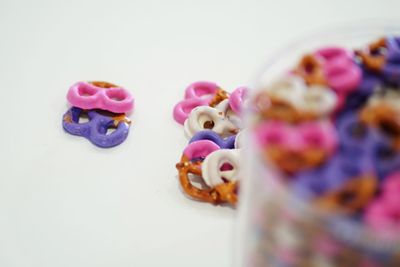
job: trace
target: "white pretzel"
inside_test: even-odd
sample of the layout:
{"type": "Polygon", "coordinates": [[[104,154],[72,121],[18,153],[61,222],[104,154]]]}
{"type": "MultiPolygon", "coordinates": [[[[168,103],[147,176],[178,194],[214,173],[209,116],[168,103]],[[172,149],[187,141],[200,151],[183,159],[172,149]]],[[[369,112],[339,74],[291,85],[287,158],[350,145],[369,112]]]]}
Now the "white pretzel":
{"type": "Polygon", "coordinates": [[[337,95],[329,88],[321,86],[307,86],[302,78],[292,75],[287,75],[281,77],[266,88],[266,92],[271,98],[285,102],[302,111],[317,113],[323,115],[330,113],[335,107],[337,103],[337,95]]]}
{"type": "Polygon", "coordinates": [[[335,92],[330,89],[326,87],[318,86],[311,86],[303,90],[301,97],[296,101],[291,104],[300,110],[311,112],[319,114],[324,115],[328,114],[333,111],[337,103],[337,96],[335,92]]]}
{"type": "Polygon", "coordinates": [[[224,183],[224,179],[230,181],[235,181],[239,179],[242,175],[240,165],[240,149],[222,149],[213,152],[206,157],[202,164],[202,176],[205,182],[208,186],[213,187],[224,183]],[[229,164],[232,166],[232,170],[221,170],[221,167],[225,164],[229,164]]]}
{"type": "Polygon", "coordinates": [[[193,109],[186,120],[184,124],[184,130],[186,135],[189,139],[198,132],[209,129],[219,134],[220,136],[225,137],[232,135],[238,130],[238,126],[234,123],[228,119],[226,115],[229,109],[229,100],[227,99],[220,103],[215,107],[204,106],[200,106],[193,109]],[[212,127],[210,128],[210,124],[212,127]]]}
{"type": "Polygon", "coordinates": [[[244,147],[245,147],[245,137],[247,133],[247,131],[248,130],[244,129],[240,131],[236,136],[234,145],[235,149],[240,149],[244,147]]]}

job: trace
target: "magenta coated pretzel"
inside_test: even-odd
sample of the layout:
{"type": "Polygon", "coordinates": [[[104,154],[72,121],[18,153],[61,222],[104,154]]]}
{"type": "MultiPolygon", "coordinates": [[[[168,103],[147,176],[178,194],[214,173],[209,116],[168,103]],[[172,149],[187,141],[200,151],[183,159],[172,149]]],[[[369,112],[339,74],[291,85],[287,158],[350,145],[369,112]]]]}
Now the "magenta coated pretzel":
{"type": "Polygon", "coordinates": [[[178,123],[183,124],[185,120],[186,120],[192,109],[199,106],[207,105],[211,102],[213,98],[217,93],[220,88],[216,83],[205,81],[198,81],[200,82],[195,82],[191,84],[186,88],[185,93],[185,98],[177,104],[175,105],[173,113],[174,118],[178,123]]]}
{"type": "Polygon", "coordinates": [[[323,62],[322,66],[325,78],[329,86],[340,94],[347,94],[357,88],[361,81],[362,76],[361,69],[357,66],[353,60],[353,54],[349,51],[345,49],[338,47],[328,47],[317,50],[314,55],[323,62]]]}
{"type": "Polygon", "coordinates": [[[100,109],[105,110],[116,113],[126,113],[132,111],[134,104],[134,100],[131,94],[125,89],[121,87],[106,87],[106,88],[97,86],[93,83],[87,82],[78,82],[69,88],[69,92],[68,90],[67,98],[71,105],[79,108],[91,110],[92,109],[100,109]]]}
{"type": "Polygon", "coordinates": [[[367,208],[364,219],[374,230],[388,234],[387,238],[392,234],[396,233],[400,230],[400,226],[398,222],[400,215],[400,198],[399,194],[400,184],[400,172],[395,172],[388,177],[387,177],[383,183],[382,190],[382,195],[378,198],[373,201],[367,208]]]}
{"type": "Polygon", "coordinates": [[[268,147],[271,146],[278,146],[285,149],[293,151],[303,151],[311,147],[318,147],[330,153],[333,153],[337,146],[337,138],[333,126],[330,122],[306,122],[296,126],[292,126],[280,121],[266,121],[257,128],[257,138],[260,145],[268,147]]]}
{"type": "Polygon", "coordinates": [[[237,114],[241,114],[244,103],[248,94],[248,88],[244,87],[240,87],[235,90],[234,90],[230,96],[229,100],[229,104],[232,110],[237,114]]]}

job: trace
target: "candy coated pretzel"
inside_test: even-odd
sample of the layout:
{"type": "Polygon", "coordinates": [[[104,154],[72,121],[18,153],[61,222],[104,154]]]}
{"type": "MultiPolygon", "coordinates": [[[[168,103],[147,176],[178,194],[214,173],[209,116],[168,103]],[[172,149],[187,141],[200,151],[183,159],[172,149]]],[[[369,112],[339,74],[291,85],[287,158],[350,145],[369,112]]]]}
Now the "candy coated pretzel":
{"type": "Polygon", "coordinates": [[[374,173],[374,169],[372,165],[372,161],[369,154],[359,154],[358,157],[349,156],[340,152],[332,157],[330,161],[328,161],[318,168],[302,172],[293,177],[294,183],[293,187],[295,192],[300,196],[304,198],[309,199],[316,204],[326,209],[338,211],[346,213],[354,212],[366,206],[369,200],[373,198],[378,186],[378,180],[374,173]]]}
{"type": "Polygon", "coordinates": [[[62,123],[64,128],[68,133],[84,137],[97,146],[104,148],[112,147],[120,144],[128,137],[130,121],[124,114],[109,114],[103,115],[98,111],[92,110],[88,112],[89,122],[83,123],[79,123],[79,118],[85,111],[77,107],[73,107],[64,114],[62,123]],[[110,134],[107,134],[107,130],[111,128],[116,128],[116,130],[110,134]]]}
{"type": "Polygon", "coordinates": [[[357,50],[356,53],[361,60],[362,64],[366,66],[370,70],[381,74],[384,79],[388,82],[398,85],[400,84],[400,37],[389,36],[386,38],[382,38],[371,44],[365,49],[361,50],[357,50]]]}
{"type": "Polygon", "coordinates": [[[219,146],[220,148],[227,149],[231,149],[235,148],[235,143],[236,135],[233,135],[226,138],[223,138],[215,132],[211,130],[204,130],[206,131],[201,131],[197,133],[190,139],[189,143],[192,143],[196,141],[203,140],[209,140],[213,142],[219,146]]]}
{"type": "Polygon", "coordinates": [[[124,113],[132,111],[134,104],[134,100],[132,96],[126,89],[119,87],[107,82],[93,81],[95,82],[79,82],[70,87],[69,92],[68,90],[67,98],[71,105],[77,107],[84,109],[100,109],[105,110],[116,113],[124,113]]]}
{"type": "Polygon", "coordinates": [[[326,87],[317,85],[307,85],[301,78],[294,75],[285,75],[275,81],[265,88],[265,97],[270,98],[270,105],[260,109],[257,102],[266,101],[259,95],[256,100],[256,105],[264,116],[268,118],[284,120],[284,121],[297,122],[302,120],[313,119],[323,116],[329,115],[336,107],[338,102],[336,93],[326,87]]]}
{"type": "Polygon", "coordinates": [[[307,122],[295,126],[291,126],[281,121],[266,121],[256,128],[256,133],[258,144],[265,148],[265,156],[276,164],[285,172],[291,173],[317,166],[322,163],[325,159],[335,151],[337,144],[337,138],[334,132],[334,128],[328,121],[324,122],[307,122]]]}
{"type": "Polygon", "coordinates": [[[227,116],[229,109],[229,102],[227,99],[219,103],[216,107],[204,106],[200,106],[193,109],[184,124],[184,129],[185,133],[188,138],[192,138],[197,132],[207,130],[211,130],[215,132],[219,135],[223,137],[227,137],[231,135],[235,135],[239,130],[238,126],[233,123],[227,116]]]}
{"type": "Polygon", "coordinates": [[[375,42],[371,43],[365,50],[357,50],[356,53],[361,59],[363,64],[369,69],[373,70],[378,72],[382,70],[386,62],[386,58],[385,57],[384,52],[386,49],[386,39],[384,38],[380,38],[375,42]]]}
{"type": "Polygon", "coordinates": [[[174,118],[178,123],[183,124],[193,109],[199,106],[209,106],[213,107],[229,97],[228,93],[222,89],[216,84],[211,82],[201,81],[190,84],[185,91],[185,98],[181,101],[176,104],[174,108],[173,113],[174,118]]]}
{"type": "Polygon", "coordinates": [[[382,188],[382,192],[381,196],[373,201],[367,208],[366,212],[364,216],[364,221],[372,227],[375,231],[384,232],[391,234],[397,233],[400,229],[400,227],[398,223],[398,219],[400,215],[400,205],[399,207],[400,199],[399,195],[400,183],[400,172],[395,172],[384,180],[382,188]]]}
{"type": "Polygon", "coordinates": [[[347,182],[339,189],[335,191],[329,193],[315,200],[314,203],[324,209],[330,211],[337,211],[347,213],[351,213],[356,211],[366,206],[366,205],[374,196],[376,191],[377,185],[377,180],[375,176],[369,174],[359,177],[352,178],[347,182]]]}
{"type": "Polygon", "coordinates": [[[308,84],[323,85],[327,86],[335,90],[339,94],[347,94],[357,88],[361,81],[362,76],[361,69],[357,66],[353,60],[353,54],[345,49],[338,47],[326,47],[318,50],[315,53],[304,56],[295,70],[295,73],[299,74],[308,84]]]}
{"type": "Polygon", "coordinates": [[[246,87],[239,87],[232,92],[229,98],[229,104],[232,110],[237,114],[241,114],[243,109],[244,103],[247,98],[248,94],[248,88],[246,87]]]}
{"type": "Polygon", "coordinates": [[[180,183],[185,193],[194,199],[215,204],[227,202],[235,204],[237,200],[232,193],[237,191],[238,185],[236,181],[215,185],[217,186],[204,189],[200,189],[192,185],[188,175],[191,174],[202,176],[202,161],[211,153],[220,149],[220,147],[214,143],[208,140],[203,140],[190,143],[184,151],[180,162],[176,166],[179,172],[179,177],[180,183]]]}
{"type": "MultiPolygon", "coordinates": [[[[383,99],[377,99],[371,98],[370,103],[361,110],[360,115],[361,121],[368,125],[373,127],[379,129],[379,131],[392,140],[392,145],[396,150],[400,151],[400,104],[398,103],[391,104],[390,102],[383,99]]],[[[400,98],[394,98],[394,100],[400,100],[400,98]]]]}

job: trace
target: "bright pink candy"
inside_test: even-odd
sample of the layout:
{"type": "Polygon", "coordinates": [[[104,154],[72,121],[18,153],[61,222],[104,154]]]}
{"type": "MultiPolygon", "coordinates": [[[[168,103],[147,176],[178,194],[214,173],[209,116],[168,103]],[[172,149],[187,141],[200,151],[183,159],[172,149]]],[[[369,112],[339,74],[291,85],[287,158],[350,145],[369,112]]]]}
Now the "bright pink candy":
{"type": "Polygon", "coordinates": [[[207,140],[199,140],[201,141],[196,141],[192,143],[191,143],[184,149],[183,154],[189,158],[189,160],[199,158],[204,158],[213,152],[220,149],[218,145],[211,141],[207,140]]]}
{"type": "Polygon", "coordinates": [[[317,50],[314,55],[322,62],[322,66],[326,80],[327,80],[328,86],[335,90],[339,94],[346,94],[356,89],[360,83],[362,76],[361,69],[355,64],[353,60],[353,56],[352,52],[342,48],[336,47],[328,47],[317,50]]]}
{"type": "Polygon", "coordinates": [[[128,91],[121,87],[103,88],[96,86],[88,82],[79,82],[70,87],[67,96],[67,98],[71,105],[77,107],[84,109],[100,109],[105,110],[116,113],[126,113],[132,111],[134,107],[134,99],[128,91]]]}
{"type": "Polygon", "coordinates": [[[373,201],[369,206],[366,211],[365,216],[365,220],[373,229],[377,230],[381,234],[387,234],[386,237],[390,238],[391,234],[400,232],[400,176],[400,172],[397,172],[386,178],[383,184],[382,189],[382,193],[381,197],[373,201]]]}
{"type": "Polygon", "coordinates": [[[277,145],[289,150],[301,152],[309,148],[320,148],[325,150],[331,154],[337,146],[337,139],[333,125],[329,122],[307,122],[295,126],[291,126],[281,121],[267,121],[259,126],[256,130],[257,139],[262,146],[267,146],[277,145]]]}
{"type": "Polygon", "coordinates": [[[173,113],[174,118],[178,123],[183,124],[192,110],[196,107],[205,105],[209,105],[209,104],[219,89],[218,85],[212,82],[203,81],[199,81],[191,84],[186,88],[185,93],[185,99],[176,104],[174,108],[173,113]]]}
{"type": "Polygon", "coordinates": [[[242,109],[244,102],[247,97],[248,93],[248,88],[244,87],[239,87],[233,91],[229,98],[229,104],[232,110],[237,114],[241,114],[242,109]]]}

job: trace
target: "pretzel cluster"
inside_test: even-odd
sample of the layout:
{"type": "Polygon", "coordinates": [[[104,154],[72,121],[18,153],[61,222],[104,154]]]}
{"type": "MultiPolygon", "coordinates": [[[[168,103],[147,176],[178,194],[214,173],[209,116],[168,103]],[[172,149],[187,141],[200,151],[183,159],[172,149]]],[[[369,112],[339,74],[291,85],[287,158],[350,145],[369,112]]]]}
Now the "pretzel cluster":
{"type": "Polygon", "coordinates": [[[400,38],[389,36],[371,44],[365,48],[354,51],[338,47],[328,47],[319,49],[302,57],[294,69],[269,83],[252,99],[256,110],[254,132],[261,149],[261,155],[268,161],[272,161],[288,178],[289,185],[293,184],[296,192],[326,210],[355,214],[364,211],[379,191],[381,180],[400,169],[400,38]]]}
{"type": "Polygon", "coordinates": [[[176,164],[179,175],[179,181],[185,194],[196,200],[216,204],[228,203],[234,207],[238,200],[239,182],[243,175],[240,161],[242,120],[240,114],[244,104],[247,92],[247,88],[241,87],[229,94],[214,83],[208,82],[196,82],[188,86],[185,92],[185,99],[179,102],[174,109],[174,117],[177,122],[183,124],[186,137],[190,140],[182,155],[180,162],[176,164]],[[201,187],[194,184],[194,178],[200,179],[201,187]]]}
{"type": "Polygon", "coordinates": [[[120,144],[127,138],[131,122],[126,114],[132,111],[134,106],[134,100],[131,94],[125,89],[112,83],[101,81],[93,81],[91,82],[78,82],[71,86],[67,94],[67,99],[72,106],[63,116],[62,124],[65,131],[71,134],[84,137],[98,147],[107,148],[116,146],[120,144]],[[88,122],[81,123],[79,119],[87,116],[88,122]],[[114,129],[113,133],[108,131],[114,129]]]}

